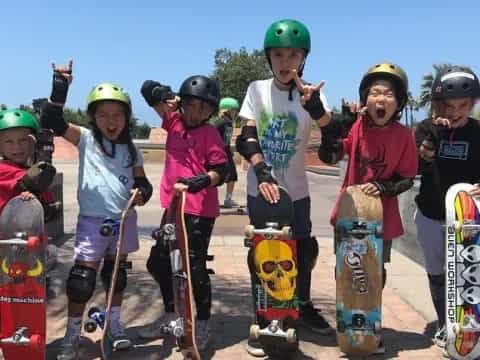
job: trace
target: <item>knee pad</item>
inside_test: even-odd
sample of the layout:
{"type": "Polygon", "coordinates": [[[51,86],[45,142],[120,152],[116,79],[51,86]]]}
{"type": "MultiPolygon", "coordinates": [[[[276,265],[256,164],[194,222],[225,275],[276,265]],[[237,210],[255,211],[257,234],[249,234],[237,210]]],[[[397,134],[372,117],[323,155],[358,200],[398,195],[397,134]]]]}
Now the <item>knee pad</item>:
{"type": "MultiPolygon", "coordinates": [[[[100,274],[101,278],[105,291],[109,291],[113,272],[114,264],[114,260],[105,260],[100,274]]],[[[120,261],[120,265],[118,271],[117,278],[114,290],[114,293],[119,293],[123,291],[126,287],[127,283],[127,271],[126,273],[127,262],[123,261],[120,261]]]]}
{"type": "Polygon", "coordinates": [[[66,291],[68,299],[73,302],[81,304],[86,303],[91,297],[95,289],[97,271],[94,269],[86,266],[80,265],[74,265],[71,269],[67,280],[66,287],[66,291]]]}

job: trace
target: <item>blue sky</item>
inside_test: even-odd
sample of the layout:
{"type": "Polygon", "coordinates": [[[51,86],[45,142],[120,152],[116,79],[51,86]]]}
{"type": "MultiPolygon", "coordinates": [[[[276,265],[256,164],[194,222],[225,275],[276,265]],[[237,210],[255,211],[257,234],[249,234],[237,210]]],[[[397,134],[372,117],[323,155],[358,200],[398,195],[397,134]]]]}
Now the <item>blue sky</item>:
{"type": "Polygon", "coordinates": [[[401,2],[361,1],[322,1],[288,2],[264,0],[222,1],[140,1],[85,0],[81,2],[67,1],[2,1],[1,10],[0,33],[2,52],[0,71],[3,87],[0,91],[0,102],[12,107],[31,103],[32,98],[49,96],[51,80],[50,60],[63,63],[72,58],[74,62],[74,82],[71,88],[67,106],[84,108],[87,94],[96,83],[110,81],[121,84],[131,95],[136,116],[153,126],[158,125],[160,121],[142,100],[138,91],[144,79],[156,79],[177,89],[184,78],[194,74],[210,74],[213,69],[213,58],[215,49],[224,47],[236,50],[243,46],[249,50],[262,47],[264,34],[267,28],[273,21],[283,18],[295,18],[305,23],[311,32],[312,50],[307,60],[304,78],[313,83],[326,80],[324,89],[330,104],[338,107],[342,97],[356,101],[358,84],[363,74],[370,65],[385,60],[396,62],[407,71],[413,96],[419,95],[421,76],[432,70],[432,64],[446,62],[470,65],[476,72],[480,72],[480,41],[479,31],[480,1],[459,1],[405,0],[401,2]]]}

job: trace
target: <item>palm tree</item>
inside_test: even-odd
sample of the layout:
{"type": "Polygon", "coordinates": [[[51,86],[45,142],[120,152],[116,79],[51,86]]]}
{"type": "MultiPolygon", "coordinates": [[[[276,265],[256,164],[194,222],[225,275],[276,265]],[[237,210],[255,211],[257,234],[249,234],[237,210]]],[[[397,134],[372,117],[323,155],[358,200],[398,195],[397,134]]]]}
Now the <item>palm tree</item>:
{"type": "Polygon", "coordinates": [[[444,62],[444,64],[434,64],[433,66],[435,73],[429,73],[424,75],[422,79],[421,90],[418,100],[417,107],[420,108],[428,108],[429,115],[431,115],[431,110],[430,106],[431,98],[431,90],[435,76],[440,72],[446,69],[452,65],[444,62]]]}
{"type": "Polygon", "coordinates": [[[413,96],[411,92],[408,92],[408,97],[407,102],[405,106],[405,124],[410,127],[412,127],[414,122],[413,113],[413,111],[418,111],[419,109],[418,103],[416,99],[413,96]]]}

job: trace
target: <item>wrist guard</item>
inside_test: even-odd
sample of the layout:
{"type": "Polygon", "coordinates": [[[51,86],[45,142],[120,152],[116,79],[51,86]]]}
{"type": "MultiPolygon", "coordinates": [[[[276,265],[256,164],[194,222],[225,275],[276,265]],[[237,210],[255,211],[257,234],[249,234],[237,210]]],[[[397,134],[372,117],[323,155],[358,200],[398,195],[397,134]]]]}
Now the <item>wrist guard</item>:
{"type": "Polygon", "coordinates": [[[271,173],[271,167],[266,164],[267,163],[263,162],[263,161],[253,166],[253,169],[257,178],[258,184],[259,185],[265,182],[273,184],[277,184],[277,182],[274,178],[271,173]]]}
{"type": "Polygon", "coordinates": [[[201,174],[196,176],[188,178],[184,178],[182,177],[177,180],[177,182],[182,183],[188,186],[187,192],[195,194],[196,193],[200,191],[209,186],[210,186],[211,182],[210,176],[207,174],[201,174]]]}
{"type": "Polygon", "coordinates": [[[308,112],[312,119],[317,120],[321,118],[325,115],[326,111],[320,97],[320,92],[318,91],[314,91],[311,96],[309,100],[308,99],[304,105],[303,104],[304,109],[308,112]]]}

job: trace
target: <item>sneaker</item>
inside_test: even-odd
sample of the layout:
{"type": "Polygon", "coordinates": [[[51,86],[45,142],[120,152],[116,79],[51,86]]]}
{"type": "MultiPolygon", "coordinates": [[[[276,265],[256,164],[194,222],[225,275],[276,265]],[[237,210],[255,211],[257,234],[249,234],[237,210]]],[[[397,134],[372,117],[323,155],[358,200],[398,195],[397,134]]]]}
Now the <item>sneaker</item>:
{"type": "Polygon", "coordinates": [[[445,325],[444,325],[437,330],[433,337],[433,342],[439,347],[443,349],[446,346],[447,334],[445,325]]]}
{"type": "Polygon", "coordinates": [[[252,356],[257,357],[265,357],[266,355],[261,344],[258,340],[249,338],[247,342],[246,349],[248,353],[252,356]]]}
{"type": "Polygon", "coordinates": [[[77,359],[80,341],[80,335],[70,336],[67,334],[63,340],[60,346],[60,349],[56,359],[59,360],[75,360],[77,359]]]}
{"type": "Polygon", "coordinates": [[[132,342],[126,334],[123,326],[119,320],[111,320],[109,328],[107,334],[109,338],[112,343],[113,350],[124,350],[129,348],[132,346],[132,342]]]}
{"type": "Polygon", "coordinates": [[[376,355],[384,354],[386,353],[386,349],[384,345],[383,340],[380,340],[380,341],[376,350],[373,354],[376,355]]]}
{"type": "Polygon", "coordinates": [[[232,199],[225,199],[224,202],[224,208],[232,208],[237,207],[240,205],[237,203],[232,199]]]}
{"type": "Polygon", "coordinates": [[[210,329],[209,322],[208,320],[197,320],[196,323],[196,344],[199,351],[204,351],[208,346],[211,339],[210,329]]]}
{"type": "Polygon", "coordinates": [[[168,324],[172,321],[176,320],[176,314],[173,312],[168,312],[150,324],[139,330],[137,334],[140,338],[147,339],[154,339],[161,338],[165,336],[165,332],[163,331],[163,327],[168,324]]]}
{"type": "Polygon", "coordinates": [[[314,308],[312,302],[307,302],[309,303],[300,306],[300,323],[312,331],[322,335],[327,335],[332,334],[333,330],[328,323],[320,313],[321,311],[318,309],[314,308]]]}

